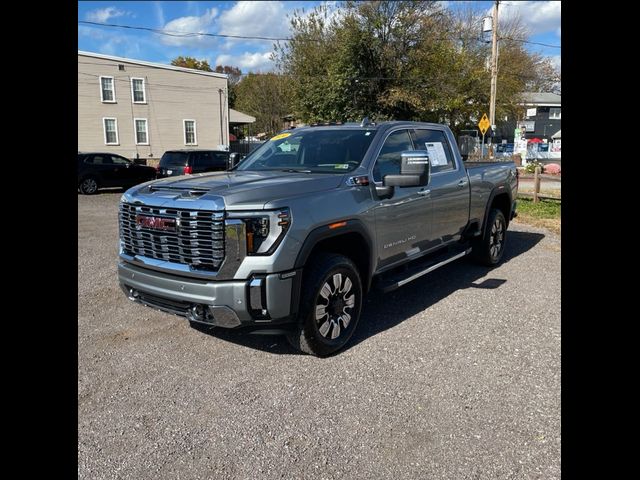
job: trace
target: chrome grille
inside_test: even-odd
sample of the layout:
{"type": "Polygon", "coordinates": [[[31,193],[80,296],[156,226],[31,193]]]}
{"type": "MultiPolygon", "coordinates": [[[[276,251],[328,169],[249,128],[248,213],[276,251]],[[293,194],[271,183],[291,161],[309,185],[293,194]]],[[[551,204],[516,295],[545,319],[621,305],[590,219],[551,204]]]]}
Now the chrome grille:
{"type": "Polygon", "coordinates": [[[224,212],[153,207],[120,203],[119,220],[121,245],[124,253],[130,255],[136,255],[190,266],[193,270],[217,271],[224,259],[225,254],[224,221],[224,212]],[[136,215],[150,216],[175,220],[175,231],[159,230],[136,224],[136,215]]]}

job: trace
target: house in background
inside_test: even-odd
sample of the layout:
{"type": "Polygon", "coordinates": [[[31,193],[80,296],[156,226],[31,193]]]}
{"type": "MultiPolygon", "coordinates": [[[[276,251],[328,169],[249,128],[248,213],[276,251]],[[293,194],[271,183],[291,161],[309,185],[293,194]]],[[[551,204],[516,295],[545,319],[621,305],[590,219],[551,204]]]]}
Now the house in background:
{"type": "MultiPolygon", "coordinates": [[[[95,151],[116,153],[131,159],[136,158],[158,160],[166,150],[191,148],[208,149],[229,149],[229,119],[227,75],[88,52],[78,51],[78,151],[95,151]]],[[[242,118],[242,122],[251,121],[251,118],[242,118]]]]}
{"type": "Polygon", "coordinates": [[[521,104],[524,109],[524,115],[517,123],[517,128],[523,131],[526,139],[538,138],[552,143],[554,135],[561,131],[561,96],[554,93],[542,93],[526,92],[522,94],[522,100],[521,104]]]}

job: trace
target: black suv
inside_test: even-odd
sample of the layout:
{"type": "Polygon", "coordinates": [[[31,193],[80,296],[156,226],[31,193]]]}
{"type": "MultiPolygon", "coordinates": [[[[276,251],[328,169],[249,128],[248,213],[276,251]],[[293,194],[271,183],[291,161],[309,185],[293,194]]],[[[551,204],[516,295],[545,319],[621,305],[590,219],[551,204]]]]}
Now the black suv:
{"type": "Polygon", "coordinates": [[[86,153],[78,152],[78,190],[83,194],[95,194],[100,188],[109,187],[122,187],[127,188],[156,178],[156,172],[153,167],[138,165],[124,157],[116,154],[108,153],[86,153]]]}
{"type": "Polygon", "coordinates": [[[162,178],[170,176],[178,176],[188,174],[228,170],[230,152],[217,150],[184,150],[178,150],[166,151],[163,155],[157,168],[157,178],[162,178]]]}

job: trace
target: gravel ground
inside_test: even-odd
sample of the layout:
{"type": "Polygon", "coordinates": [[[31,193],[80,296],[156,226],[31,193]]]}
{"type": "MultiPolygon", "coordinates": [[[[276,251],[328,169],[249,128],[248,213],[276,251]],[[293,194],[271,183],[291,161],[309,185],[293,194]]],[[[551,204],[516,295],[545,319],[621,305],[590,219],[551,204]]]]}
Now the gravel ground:
{"type": "Polygon", "coordinates": [[[117,204],[121,193],[103,193],[90,197],[78,196],[78,353],[79,363],[78,404],[78,476],[82,479],[197,479],[312,478],[547,479],[560,478],[560,237],[516,222],[510,226],[505,262],[493,271],[459,260],[388,295],[371,295],[365,304],[361,322],[347,350],[325,360],[295,353],[282,337],[245,335],[216,331],[209,333],[190,328],[186,320],[129,302],[117,286],[117,204]]]}

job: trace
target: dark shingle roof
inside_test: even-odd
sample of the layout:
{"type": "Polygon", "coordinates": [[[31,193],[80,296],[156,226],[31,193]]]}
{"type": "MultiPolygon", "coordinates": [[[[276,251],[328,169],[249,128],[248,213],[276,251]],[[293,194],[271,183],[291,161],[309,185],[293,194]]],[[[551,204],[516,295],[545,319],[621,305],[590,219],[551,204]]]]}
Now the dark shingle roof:
{"type": "Polygon", "coordinates": [[[528,104],[554,104],[561,105],[561,96],[557,94],[548,92],[523,92],[522,95],[523,103],[528,104]]]}

